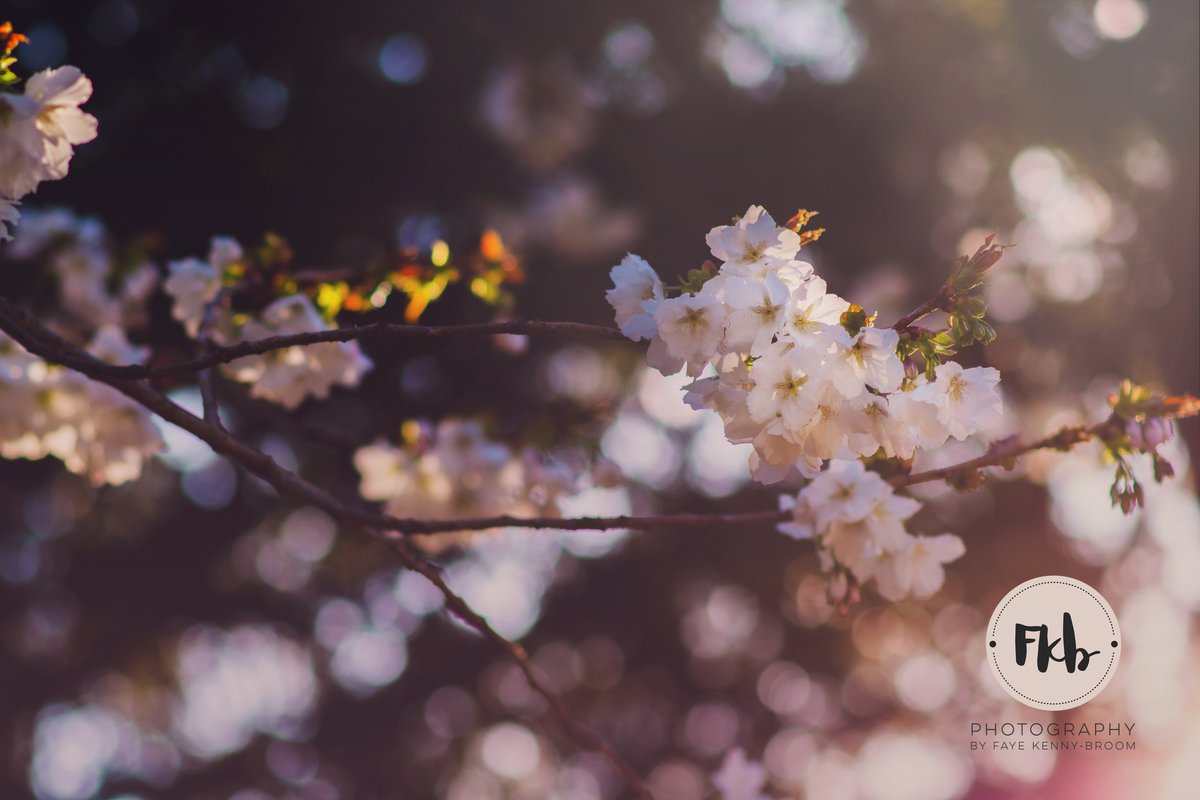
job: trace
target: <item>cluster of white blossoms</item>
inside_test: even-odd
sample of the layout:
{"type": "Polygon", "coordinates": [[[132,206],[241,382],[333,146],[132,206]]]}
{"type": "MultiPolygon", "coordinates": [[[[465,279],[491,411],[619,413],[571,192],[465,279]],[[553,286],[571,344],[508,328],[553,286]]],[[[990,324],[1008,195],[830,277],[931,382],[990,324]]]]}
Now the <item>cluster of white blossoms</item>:
{"type": "MultiPolygon", "coordinates": [[[[38,459],[51,455],[60,459],[70,471],[87,477],[93,485],[125,483],[140,477],[143,461],[162,447],[162,440],[146,409],[109,386],[91,380],[71,370],[50,364],[31,354],[6,335],[0,334],[0,421],[0,457],[38,459]]],[[[148,351],[130,345],[120,327],[108,324],[97,331],[86,349],[94,356],[113,364],[142,363],[148,351]]]]}
{"type": "MultiPolygon", "coordinates": [[[[228,345],[282,335],[326,331],[333,327],[323,318],[307,295],[299,294],[282,297],[254,314],[235,314],[226,305],[214,304],[223,286],[222,277],[230,266],[243,261],[244,253],[238,242],[226,237],[214,237],[207,260],[191,258],[169,263],[169,275],[162,287],[173,300],[172,314],[193,338],[199,335],[205,315],[211,306],[208,335],[217,344],[228,345]]],[[[249,384],[251,394],[294,409],[309,397],[326,398],[334,385],[356,386],[373,365],[355,341],[318,343],[275,350],[265,354],[245,357],[222,366],[223,372],[234,380],[249,384]]]]}
{"type": "Polygon", "coordinates": [[[925,595],[940,586],[941,563],[955,556],[946,539],[917,539],[904,533],[902,521],[916,511],[916,501],[894,496],[877,474],[848,466],[867,456],[912,459],[918,450],[934,451],[951,438],[962,440],[997,423],[1003,417],[998,372],[991,368],[964,368],[951,360],[938,364],[930,377],[907,368],[899,353],[900,332],[875,326],[864,312],[831,292],[809,263],[798,259],[803,238],[793,230],[779,226],[761,206],[753,206],[733,224],[712,229],[705,239],[720,264],[715,274],[693,272],[674,297],[648,263],[632,253],[610,272],[615,287],[606,293],[621,331],[632,340],[649,340],[648,363],[667,375],[683,369],[696,380],[686,387],[685,400],[693,407],[719,413],[729,442],[753,444],[750,474],[764,485],[806,478],[814,482],[801,493],[798,509],[808,506],[819,513],[814,525],[798,513],[796,530],[809,530],[835,559],[859,578],[874,577],[886,596],[925,595]],[[833,502],[837,517],[806,495],[852,473],[862,485],[876,487],[862,503],[833,502]]]}
{"type": "Polygon", "coordinates": [[[147,303],[160,283],[157,266],[147,260],[123,258],[116,256],[103,224],[92,218],[79,216],[69,210],[57,208],[27,211],[22,224],[0,254],[7,261],[25,262],[34,261],[48,266],[54,275],[58,294],[56,320],[59,326],[82,334],[81,340],[96,329],[111,325],[130,331],[143,328],[148,320],[147,303]]]}
{"type": "Polygon", "coordinates": [[[793,522],[779,526],[780,531],[795,538],[815,540],[824,571],[835,572],[829,595],[837,602],[844,602],[850,589],[850,575],[860,586],[873,578],[881,596],[893,602],[907,597],[928,598],[945,582],[943,565],[963,555],[965,548],[960,538],[948,533],[935,536],[910,535],[904,523],[921,509],[921,504],[912,498],[894,493],[893,489],[878,473],[867,470],[859,460],[835,460],[794,497],[781,497],[781,507],[793,511],[793,522]]]}
{"type": "Polygon", "coordinates": [[[20,220],[19,201],[44,181],[61,179],[67,174],[75,146],[94,140],[97,130],[97,119],[79,108],[92,95],[92,82],[75,67],[66,66],[35,73],[25,83],[23,93],[0,92],[0,242],[10,238],[10,228],[20,220]]]}
{"type": "MultiPolygon", "coordinates": [[[[434,519],[507,514],[527,516],[560,514],[559,500],[578,493],[586,472],[593,485],[617,478],[604,464],[589,471],[580,454],[567,451],[547,455],[531,447],[517,450],[488,438],[479,421],[448,418],[437,423],[411,422],[404,427],[406,444],[401,447],[382,441],[357,449],[353,461],[361,476],[360,493],[365,499],[382,503],[384,511],[400,517],[434,519]]],[[[455,543],[456,537],[440,536],[430,542],[440,547],[455,543]]],[[[463,540],[476,534],[467,533],[463,540]]]]}
{"type": "MultiPolygon", "coordinates": [[[[86,476],[94,485],[126,483],[139,477],[144,460],[163,446],[149,412],[114,389],[37,358],[4,334],[0,334],[0,456],[7,458],[59,458],[70,471],[86,476]]],[[[126,332],[143,327],[147,318],[146,304],[158,284],[158,273],[151,263],[138,261],[119,265],[101,223],[60,209],[29,213],[2,254],[13,261],[37,259],[49,265],[57,281],[57,308],[46,315],[45,322],[66,337],[83,343],[92,355],[113,364],[143,364],[149,351],[129,344],[126,332]]]]}

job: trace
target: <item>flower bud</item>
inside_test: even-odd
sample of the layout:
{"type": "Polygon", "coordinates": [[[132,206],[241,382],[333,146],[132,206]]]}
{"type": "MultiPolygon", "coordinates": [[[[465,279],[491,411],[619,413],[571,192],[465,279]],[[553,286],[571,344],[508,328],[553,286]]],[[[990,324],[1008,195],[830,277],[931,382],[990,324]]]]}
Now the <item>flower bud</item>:
{"type": "Polygon", "coordinates": [[[1159,417],[1148,417],[1142,421],[1131,419],[1125,424],[1126,432],[1130,440],[1130,444],[1133,449],[1148,452],[1154,451],[1158,446],[1171,440],[1174,435],[1174,427],[1171,420],[1159,417]]]}

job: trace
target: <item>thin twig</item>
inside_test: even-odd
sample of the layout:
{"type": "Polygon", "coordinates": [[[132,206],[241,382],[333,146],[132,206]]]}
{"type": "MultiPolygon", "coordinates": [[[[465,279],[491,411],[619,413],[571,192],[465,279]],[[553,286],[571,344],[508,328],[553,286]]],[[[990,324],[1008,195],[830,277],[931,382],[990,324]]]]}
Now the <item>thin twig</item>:
{"type": "Polygon", "coordinates": [[[1067,426],[1050,435],[1027,444],[1021,444],[1013,440],[1005,440],[993,444],[986,453],[976,458],[944,467],[892,477],[889,481],[896,488],[937,480],[942,480],[966,475],[972,471],[990,467],[1002,466],[1021,455],[1040,449],[1068,450],[1077,444],[1097,438],[1103,438],[1119,424],[1119,418],[1114,415],[1092,427],[1078,426],[1067,426]]]}
{"type": "Polygon", "coordinates": [[[937,293],[893,324],[891,328],[899,332],[904,331],[916,322],[934,311],[943,310],[948,299],[946,286],[942,286],[937,293]]]}
{"type": "Polygon", "coordinates": [[[600,752],[617,771],[628,786],[640,797],[654,799],[650,789],[634,769],[608,742],[591,730],[575,721],[569,713],[558,696],[547,684],[530,660],[524,647],[503,637],[480,615],[467,605],[463,599],[448,586],[439,571],[431,568],[427,561],[417,558],[402,540],[385,539],[386,544],[398,555],[406,567],[424,576],[440,590],[446,600],[448,608],[468,625],[506,651],[515,662],[532,688],[546,701],[555,717],[573,740],[586,748],[600,752]]]}

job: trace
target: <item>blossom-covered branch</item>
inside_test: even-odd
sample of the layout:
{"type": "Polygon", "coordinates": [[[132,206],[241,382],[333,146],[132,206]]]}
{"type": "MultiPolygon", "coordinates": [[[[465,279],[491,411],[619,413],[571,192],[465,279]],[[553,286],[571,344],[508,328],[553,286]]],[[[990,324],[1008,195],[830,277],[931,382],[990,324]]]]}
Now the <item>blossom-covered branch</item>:
{"type": "MultiPolygon", "coordinates": [[[[350,523],[392,531],[400,535],[433,535],[442,533],[509,528],[556,530],[611,530],[626,529],[650,531],[771,525],[791,520],[793,512],[772,510],[732,513],[692,513],[572,517],[526,517],[507,515],[438,519],[405,518],[352,507],[323,492],[307,499],[350,523]]],[[[984,455],[956,464],[926,471],[895,475],[886,480],[895,488],[932,481],[962,478],[972,472],[989,467],[1003,466],[1017,457],[1037,449],[1064,449],[1120,430],[1121,420],[1116,415],[1092,427],[1072,426],[1025,445],[1006,440],[994,444],[984,455]]],[[[0,328],[29,350],[48,361],[70,366],[94,379],[120,387],[134,385],[107,374],[108,365],[58,337],[20,307],[0,295],[0,328]]],[[[218,452],[243,464],[256,463],[258,468],[273,473],[275,480],[288,483],[292,475],[233,435],[212,426],[144,385],[134,398],[155,413],[201,438],[218,452]]],[[[1161,412],[1165,419],[1196,415],[1200,412],[1196,404],[1178,404],[1161,412]]]]}

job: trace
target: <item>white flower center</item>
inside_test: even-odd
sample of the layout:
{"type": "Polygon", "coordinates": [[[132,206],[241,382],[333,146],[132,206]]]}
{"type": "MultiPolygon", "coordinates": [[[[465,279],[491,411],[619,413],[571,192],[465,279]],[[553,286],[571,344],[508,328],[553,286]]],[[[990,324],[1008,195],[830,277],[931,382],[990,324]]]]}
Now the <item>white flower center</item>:
{"type": "Polygon", "coordinates": [[[690,308],[686,308],[680,320],[680,325],[692,335],[696,335],[707,327],[707,309],[701,308],[696,309],[690,308]]]}
{"type": "Polygon", "coordinates": [[[962,379],[960,375],[954,375],[951,379],[947,390],[948,394],[953,401],[961,403],[964,399],[968,391],[969,387],[968,383],[962,379]]]}
{"type": "Polygon", "coordinates": [[[798,373],[794,373],[786,376],[776,384],[776,389],[780,394],[782,399],[793,399],[797,397],[801,388],[804,386],[808,379],[805,375],[798,373]]]}
{"type": "Polygon", "coordinates": [[[771,323],[775,320],[781,307],[778,305],[771,304],[769,300],[764,299],[763,303],[751,309],[760,319],[763,324],[771,323]]]}
{"type": "Polygon", "coordinates": [[[816,330],[816,323],[810,320],[811,307],[807,307],[794,315],[792,319],[792,326],[800,333],[807,333],[816,330]]]}
{"type": "Polygon", "coordinates": [[[754,242],[747,242],[744,246],[743,252],[740,259],[742,263],[753,263],[759,261],[763,256],[767,247],[767,242],[756,243],[754,242]]]}
{"type": "Polygon", "coordinates": [[[867,356],[873,348],[863,340],[861,339],[855,341],[850,350],[851,357],[857,362],[859,366],[865,366],[865,360],[867,356]]]}

